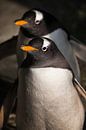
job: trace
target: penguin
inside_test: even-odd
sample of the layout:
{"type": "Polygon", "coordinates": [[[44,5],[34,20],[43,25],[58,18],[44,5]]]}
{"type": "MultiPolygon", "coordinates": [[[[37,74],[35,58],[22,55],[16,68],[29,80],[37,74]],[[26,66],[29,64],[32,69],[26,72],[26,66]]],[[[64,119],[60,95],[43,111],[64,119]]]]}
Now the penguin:
{"type": "Polygon", "coordinates": [[[63,55],[59,50],[56,45],[53,41],[47,38],[41,37],[42,38],[37,37],[33,39],[26,45],[21,45],[20,49],[25,52],[25,58],[18,70],[19,83],[17,97],[18,97],[17,106],[17,129],[22,130],[83,130],[84,116],[84,109],[78,93],[75,86],[74,82],[74,75],[72,69],[63,55]]]}
{"type": "MultiPolygon", "coordinates": [[[[16,20],[15,23],[18,26],[20,26],[20,31],[18,40],[17,47],[18,64],[21,65],[22,61],[20,60],[24,60],[24,53],[20,50],[21,43],[26,45],[32,38],[39,36],[38,37],[42,36],[51,39],[53,41],[54,41],[58,48],[64,56],[70,65],[72,70],[73,71],[75,76],[78,81],[80,81],[80,71],[78,63],[75,55],[71,46],[75,47],[74,46],[74,44],[77,43],[73,37],[71,37],[69,33],[68,32],[53,15],[45,11],[40,9],[35,9],[35,8],[26,12],[20,20],[16,20]],[[72,38],[72,40],[70,39],[72,38]],[[21,58],[22,56],[23,58],[21,58]]],[[[77,56],[77,53],[76,54],[77,56]]],[[[86,58],[86,55],[85,56],[86,58]]]]}

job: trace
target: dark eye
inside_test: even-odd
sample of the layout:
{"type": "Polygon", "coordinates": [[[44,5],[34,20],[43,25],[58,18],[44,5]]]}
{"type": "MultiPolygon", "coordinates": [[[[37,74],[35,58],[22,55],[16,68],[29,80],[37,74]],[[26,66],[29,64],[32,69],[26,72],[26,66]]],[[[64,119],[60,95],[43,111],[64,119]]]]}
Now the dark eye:
{"type": "Polygon", "coordinates": [[[37,24],[39,24],[41,22],[38,20],[34,22],[37,24]]]}
{"type": "Polygon", "coordinates": [[[42,47],[42,51],[45,51],[43,52],[47,51],[48,47],[42,47]]]}

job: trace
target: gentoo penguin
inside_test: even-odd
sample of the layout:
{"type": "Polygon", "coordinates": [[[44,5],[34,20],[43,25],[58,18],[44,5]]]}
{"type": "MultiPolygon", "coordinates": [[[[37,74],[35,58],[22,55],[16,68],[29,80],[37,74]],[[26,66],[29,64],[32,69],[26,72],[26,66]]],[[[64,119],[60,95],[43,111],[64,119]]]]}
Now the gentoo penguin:
{"type": "Polygon", "coordinates": [[[18,96],[17,94],[18,99],[17,110],[17,129],[20,130],[81,130],[83,129],[84,117],[84,109],[78,93],[77,92],[76,88],[74,86],[74,76],[73,71],[72,71],[70,66],[62,54],[59,50],[54,42],[49,39],[43,37],[41,38],[35,38],[29,42],[25,47],[25,45],[20,47],[23,52],[24,50],[25,54],[25,58],[24,60],[19,68],[18,77],[19,77],[18,96]]]}
{"type": "MultiPolygon", "coordinates": [[[[50,39],[53,41],[54,41],[58,48],[64,56],[70,65],[73,72],[75,76],[78,81],[80,80],[80,75],[79,68],[76,57],[75,57],[73,52],[72,49],[70,42],[70,35],[68,33],[62,26],[59,22],[54,16],[47,12],[39,9],[33,9],[25,13],[21,19],[20,20],[16,20],[15,24],[21,26],[20,31],[19,38],[17,46],[18,51],[17,52],[17,56],[19,57],[18,59],[18,63],[20,66],[23,60],[24,60],[24,54],[20,49],[21,44],[27,44],[29,40],[30,41],[33,38],[38,36],[38,37],[42,36],[50,39]],[[23,58],[21,58],[22,56],[23,58]]],[[[71,42],[73,42],[72,40],[71,42]]]]}

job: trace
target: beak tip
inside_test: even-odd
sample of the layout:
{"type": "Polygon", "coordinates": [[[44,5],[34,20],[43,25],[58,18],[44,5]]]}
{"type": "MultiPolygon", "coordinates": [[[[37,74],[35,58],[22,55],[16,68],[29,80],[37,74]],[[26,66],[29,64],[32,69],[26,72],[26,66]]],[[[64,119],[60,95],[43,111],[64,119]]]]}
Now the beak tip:
{"type": "Polygon", "coordinates": [[[25,51],[25,47],[23,46],[22,46],[19,48],[23,51],[25,51]]]}

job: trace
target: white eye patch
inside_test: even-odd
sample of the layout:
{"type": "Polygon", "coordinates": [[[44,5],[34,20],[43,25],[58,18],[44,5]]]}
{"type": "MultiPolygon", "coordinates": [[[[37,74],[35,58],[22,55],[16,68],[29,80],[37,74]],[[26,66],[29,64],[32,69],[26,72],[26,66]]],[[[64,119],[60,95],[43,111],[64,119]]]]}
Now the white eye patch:
{"type": "Polygon", "coordinates": [[[36,15],[35,19],[35,23],[38,24],[42,21],[43,17],[43,15],[40,11],[34,10],[34,11],[36,15]]]}
{"type": "Polygon", "coordinates": [[[43,39],[43,43],[42,50],[45,51],[47,50],[50,44],[50,43],[47,39],[43,38],[41,39],[43,39]]]}

